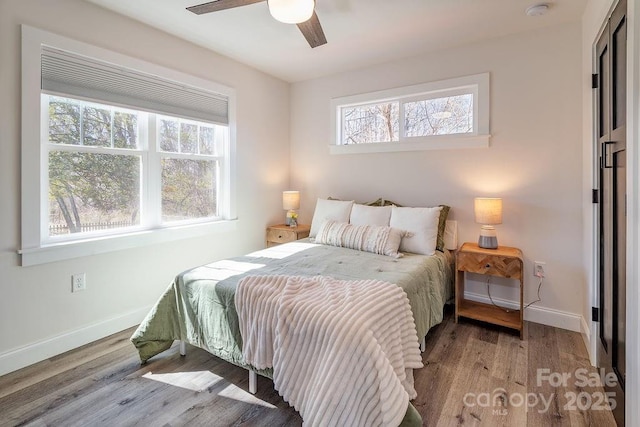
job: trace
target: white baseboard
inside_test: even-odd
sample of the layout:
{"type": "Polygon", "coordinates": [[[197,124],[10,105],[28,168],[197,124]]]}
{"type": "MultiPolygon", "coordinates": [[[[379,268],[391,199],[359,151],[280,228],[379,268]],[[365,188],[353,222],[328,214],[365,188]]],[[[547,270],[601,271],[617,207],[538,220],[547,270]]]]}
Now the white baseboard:
{"type": "Polygon", "coordinates": [[[76,348],[139,324],[152,307],[148,306],[102,321],[22,347],[11,350],[0,354],[0,375],[6,374],[76,348]]]}
{"type": "MultiPolygon", "coordinates": [[[[524,318],[525,320],[546,325],[577,332],[582,332],[582,322],[584,322],[582,315],[544,307],[533,305],[525,309],[524,318]]],[[[487,295],[469,292],[465,292],[465,298],[471,300],[490,304],[491,302],[487,295]]],[[[497,304],[506,308],[519,309],[519,302],[494,297],[493,301],[497,304]]]]}
{"type": "Polygon", "coordinates": [[[595,356],[591,350],[591,340],[592,336],[591,331],[587,322],[583,316],[581,319],[581,334],[590,359],[590,363],[595,367],[595,356]]]}

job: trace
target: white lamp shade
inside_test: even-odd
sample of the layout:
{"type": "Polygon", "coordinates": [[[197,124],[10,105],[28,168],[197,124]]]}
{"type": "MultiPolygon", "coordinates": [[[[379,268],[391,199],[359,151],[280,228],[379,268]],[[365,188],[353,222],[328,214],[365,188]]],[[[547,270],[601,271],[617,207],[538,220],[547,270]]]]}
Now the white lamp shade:
{"type": "Polygon", "coordinates": [[[502,223],[502,198],[475,198],[474,203],[475,222],[480,224],[493,225],[502,223]]]}
{"type": "Polygon", "coordinates": [[[269,10],[274,19],[284,23],[295,24],[305,22],[311,18],[313,14],[315,4],[315,0],[268,0],[269,10]]]}
{"type": "Polygon", "coordinates": [[[283,210],[294,210],[299,209],[300,205],[300,195],[299,191],[283,191],[283,210]]]}

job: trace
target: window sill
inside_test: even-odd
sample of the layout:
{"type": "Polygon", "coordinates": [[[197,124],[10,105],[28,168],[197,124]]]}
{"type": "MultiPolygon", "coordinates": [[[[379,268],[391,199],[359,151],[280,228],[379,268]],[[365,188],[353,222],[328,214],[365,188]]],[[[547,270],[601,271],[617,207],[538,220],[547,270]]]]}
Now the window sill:
{"type": "Polygon", "coordinates": [[[477,136],[445,136],[433,137],[428,140],[424,140],[407,142],[391,142],[362,144],[344,145],[329,145],[329,151],[331,155],[350,154],[375,153],[392,152],[419,151],[471,148],[484,148],[489,147],[489,143],[490,135],[479,135],[477,136]]]}
{"type": "Polygon", "coordinates": [[[237,227],[237,220],[224,220],[211,223],[197,224],[141,231],[117,236],[108,236],[77,241],[67,242],[45,245],[35,248],[28,248],[17,251],[21,256],[21,265],[24,267],[59,261],[139,247],[175,241],[188,238],[199,237],[208,234],[235,231],[237,227]]]}

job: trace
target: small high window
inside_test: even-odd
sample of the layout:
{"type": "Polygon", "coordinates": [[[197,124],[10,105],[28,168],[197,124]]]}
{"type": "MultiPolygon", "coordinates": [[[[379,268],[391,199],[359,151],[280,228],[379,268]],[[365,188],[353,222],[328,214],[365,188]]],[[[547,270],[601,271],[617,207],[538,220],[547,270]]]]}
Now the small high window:
{"type": "Polygon", "coordinates": [[[488,146],[489,134],[489,74],[484,74],[339,98],[332,100],[332,109],[335,113],[334,128],[335,142],[330,147],[332,154],[389,151],[399,151],[488,146]]]}

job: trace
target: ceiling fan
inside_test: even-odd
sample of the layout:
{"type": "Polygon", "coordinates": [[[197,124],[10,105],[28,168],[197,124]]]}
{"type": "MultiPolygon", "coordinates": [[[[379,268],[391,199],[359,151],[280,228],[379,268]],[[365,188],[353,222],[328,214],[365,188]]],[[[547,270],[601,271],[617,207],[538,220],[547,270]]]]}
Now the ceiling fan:
{"type": "MultiPolygon", "coordinates": [[[[274,18],[282,22],[296,24],[312,48],[326,44],[327,40],[314,9],[315,5],[315,0],[267,0],[270,12],[274,18]]],[[[203,4],[192,6],[187,8],[189,11],[199,15],[257,3],[266,0],[215,0],[203,4]]]]}

